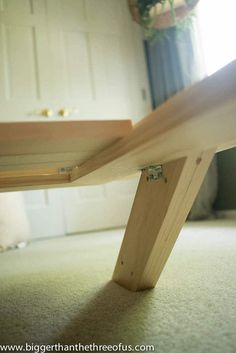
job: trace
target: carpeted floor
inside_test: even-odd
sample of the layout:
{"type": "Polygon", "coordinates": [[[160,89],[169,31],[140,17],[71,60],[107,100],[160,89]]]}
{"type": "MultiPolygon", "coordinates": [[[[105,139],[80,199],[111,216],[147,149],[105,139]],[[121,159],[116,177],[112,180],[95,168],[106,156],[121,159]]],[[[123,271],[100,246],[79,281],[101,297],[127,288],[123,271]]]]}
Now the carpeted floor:
{"type": "Polygon", "coordinates": [[[112,344],[121,342],[125,344],[154,344],[158,353],[212,353],[236,353],[236,221],[218,221],[189,223],[182,232],[158,284],[154,290],[132,293],[109,281],[112,274],[122,237],[123,231],[115,231],[67,237],[34,242],[24,250],[15,250],[0,254],[0,344],[21,344],[26,343],[51,344],[59,342],[65,344],[87,343],[112,344]]]}

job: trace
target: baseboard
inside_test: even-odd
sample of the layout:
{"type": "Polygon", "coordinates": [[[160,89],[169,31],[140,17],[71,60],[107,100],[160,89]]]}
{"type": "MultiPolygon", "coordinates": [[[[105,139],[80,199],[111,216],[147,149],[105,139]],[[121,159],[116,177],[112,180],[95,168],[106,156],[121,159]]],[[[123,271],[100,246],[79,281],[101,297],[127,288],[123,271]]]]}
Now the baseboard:
{"type": "Polygon", "coordinates": [[[232,210],[220,210],[216,211],[217,218],[230,219],[236,219],[236,210],[234,209],[232,210]]]}

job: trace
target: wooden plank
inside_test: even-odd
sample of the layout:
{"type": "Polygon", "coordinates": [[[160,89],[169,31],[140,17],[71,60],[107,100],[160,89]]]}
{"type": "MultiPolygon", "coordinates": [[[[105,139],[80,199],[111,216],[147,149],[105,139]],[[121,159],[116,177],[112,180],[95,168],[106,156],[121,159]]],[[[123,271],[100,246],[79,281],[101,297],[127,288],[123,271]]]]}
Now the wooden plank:
{"type": "Polygon", "coordinates": [[[154,287],[170,254],[184,222],[190,209],[216,150],[212,150],[201,153],[193,154],[188,156],[163,165],[164,178],[156,181],[147,181],[147,172],[143,171],[141,177],[131,213],[113,276],[113,280],[125,287],[133,291],[150,288],[154,287]]]}
{"type": "Polygon", "coordinates": [[[129,133],[132,129],[132,124],[131,120],[82,120],[78,121],[65,121],[43,122],[24,122],[0,123],[0,141],[10,141],[14,142],[22,140],[26,142],[29,140],[49,140],[53,143],[58,141],[60,147],[63,140],[67,140],[83,138],[98,138],[102,137],[109,138],[119,138],[129,133]]]}
{"type": "Polygon", "coordinates": [[[96,153],[96,148],[94,151],[91,145],[91,150],[87,151],[79,150],[79,152],[75,152],[51,153],[37,154],[37,156],[32,154],[16,155],[8,155],[0,156],[0,166],[1,170],[6,170],[19,169],[23,167],[23,169],[28,168],[32,165],[33,167],[37,166],[41,167],[46,166],[54,167],[65,163],[69,163],[69,165],[75,165],[83,162],[91,156],[91,153],[96,153]]]}
{"type": "MultiPolygon", "coordinates": [[[[236,105],[236,60],[223,69],[173,97],[145,118],[132,129],[130,121],[114,122],[103,121],[99,127],[99,121],[93,122],[66,122],[5,124],[0,124],[0,170],[24,170],[38,167],[43,168],[58,167],[69,166],[68,153],[79,153],[75,163],[80,167],[74,169],[70,176],[70,183],[58,184],[57,187],[88,185],[93,185],[107,182],[133,175],[147,165],[158,163],[161,164],[184,157],[194,151],[213,149],[219,151],[236,146],[236,121],[235,117],[236,105]],[[111,140],[109,134],[112,130],[112,124],[123,124],[124,128],[118,127],[119,134],[111,140]],[[8,164],[7,158],[19,156],[20,163],[13,168],[10,159],[8,164]],[[91,139],[89,126],[92,127],[96,123],[98,127],[93,129],[93,135],[91,139]],[[104,137],[103,128],[109,136],[104,137]],[[120,134],[124,134],[124,138],[119,138],[120,134]],[[1,152],[3,159],[1,167],[1,152]],[[98,142],[95,149],[93,144],[98,142]],[[61,162],[56,156],[60,155],[61,162]],[[44,153],[46,157],[42,160],[44,153]]],[[[24,189],[31,189],[36,187],[27,184],[24,189]]],[[[50,183],[48,185],[44,184],[42,188],[53,187],[50,183]]],[[[16,183],[15,190],[21,189],[16,183]]]]}
{"type": "MultiPolygon", "coordinates": [[[[98,151],[128,134],[132,129],[132,122],[129,120],[99,120],[97,121],[77,121],[43,122],[32,122],[28,123],[24,122],[16,123],[0,123],[0,156],[17,155],[32,155],[60,153],[72,152],[83,153],[91,151],[93,152],[98,151]]],[[[35,162],[35,155],[32,161],[35,162]]]]}
{"type": "Polygon", "coordinates": [[[108,146],[127,134],[132,130],[132,124],[130,120],[110,120],[108,121],[78,121],[60,122],[0,123],[0,188],[3,189],[16,186],[22,188],[21,186],[33,188],[37,185],[44,186],[45,183],[49,185],[56,183],[70,182],[70,174],[68,173],[62,177],[58,170],[67,167],[75,167],[83,162],[99,151],[108,146]]]}
{"type": "Polygon", "coordinates": [[[17,184],[17,188],[21,188],[27,186],[31,186],[31,189],[35,189],[35,186],[40,185],[43,187],[43,185],[49,185],[51,184],[56,186],[58,184],[64,183],[68,183],[70,182],[70,178],[69,174],[65,173],[67,174],[48,174],[25,176],[27,175],[21,176],[13,176],[1,177],[0,180],[0,191],[7,191],[3,189],[8,189],[8,191],[12,191],[17,184]]]}
{"type": "Polygon", "coordinates": [[[213,148],[219,151],[236,146],[236,121],[235,117],[236,105],[236,60],[213,75],[199,82],[188,89],[181,92],[166,102],[139,123],[135,125],[133,130],[130,134],[88,160],[79,167],[72,175],[72,181],[81,178],[78,183],[84,182],[90,184],[101,182],[105,182],[131,175],[146,165],[157,163],[164,163],[179,158],[184,157],[191,151],[205,150],[213,148]]]}

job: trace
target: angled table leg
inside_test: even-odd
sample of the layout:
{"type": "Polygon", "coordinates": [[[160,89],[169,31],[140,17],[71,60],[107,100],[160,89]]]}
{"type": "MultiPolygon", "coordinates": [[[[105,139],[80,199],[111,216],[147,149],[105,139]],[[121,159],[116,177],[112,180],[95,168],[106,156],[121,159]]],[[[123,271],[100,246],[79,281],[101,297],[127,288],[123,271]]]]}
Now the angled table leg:
{"type": "Polygon", "coordinates": [[[149,180],[147,171],[143,171],[140,180],[123,241],[113,276],[113,280],[128,289],[134,291],[152,288],[155,286],[189,212],[216,150],[210,150],[205,152],[195,153],[183,158],[167,163],[162,166],[163,172],[163,178],[156,180],[149,180]]]}

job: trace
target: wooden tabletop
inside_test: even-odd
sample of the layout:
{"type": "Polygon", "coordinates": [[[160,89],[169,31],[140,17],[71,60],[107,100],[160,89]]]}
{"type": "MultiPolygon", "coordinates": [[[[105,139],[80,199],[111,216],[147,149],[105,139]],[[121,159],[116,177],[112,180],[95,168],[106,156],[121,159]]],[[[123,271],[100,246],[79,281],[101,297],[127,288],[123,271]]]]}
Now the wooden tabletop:
{"type": "Polygon", "coordinates": [[[71,186],[97,184],[133,175],[148,165],[165,163],[187,155],[195,151],[204,151],[212,149],[218,152],[236,146],[236,60],[213,75],[180,92],[159,107],[133,127],[129,120],[26,123],[0,123],[0,187],[2,191],[9,190],[31,189],[60,186],[71,186]]]}
{"type": "Polygon", "coordinates": [[[68,121],[58,122],[0,123],[0,188],[5,189],[6,187],[11,189],[48,184],[68,183],[70,180],[70,170],[81,164],[103,149],[114,143],[132,131],[132,124],[131,120],[95,120],[93,121],[68,121]]]}

